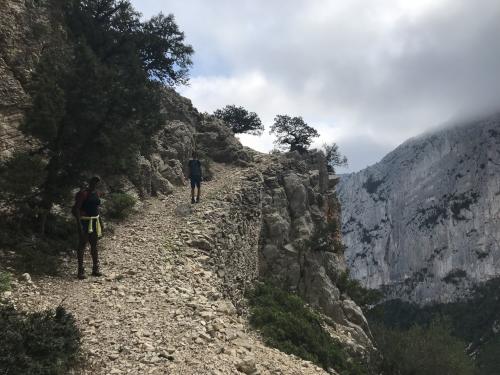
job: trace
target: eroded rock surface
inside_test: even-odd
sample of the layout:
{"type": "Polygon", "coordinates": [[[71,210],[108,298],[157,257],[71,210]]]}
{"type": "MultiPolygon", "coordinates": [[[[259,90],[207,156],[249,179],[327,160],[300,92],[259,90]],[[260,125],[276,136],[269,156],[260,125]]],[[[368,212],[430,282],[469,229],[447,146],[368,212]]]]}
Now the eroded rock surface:
{"type": "Polygon", "coordinates": [[[500,275],[500,154],[500,116],[496,115],[480,121],[471,122],[412,139],[406,142],[389,154],[380,162],[359,172],[343,177],[339,185],[338,192],[342,207],[343,238],[347,247],[346,254],[347,262],[353,276],[369,288],[384,288],[390,296],[422,303],[454,301],[467,295],[470,288],[475,284],[500,275]]]}

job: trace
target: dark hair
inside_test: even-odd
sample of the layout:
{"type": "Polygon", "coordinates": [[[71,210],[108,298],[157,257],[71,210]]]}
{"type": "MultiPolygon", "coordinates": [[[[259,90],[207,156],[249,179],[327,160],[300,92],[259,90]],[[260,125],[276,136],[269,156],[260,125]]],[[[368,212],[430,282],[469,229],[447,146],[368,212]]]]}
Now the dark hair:
{"type": "Polygon", "coordinates": [[[195,150],[192,151],[192,156],[193,158],[197,158],[198,156],[198,152],[195,150]]]}
{"type": "Polygon", "coordinates": [[[94,185],[100,182],[100,178],[96,176],[92,177],[89,181],[89,184],[92,185],[94,185]]]}

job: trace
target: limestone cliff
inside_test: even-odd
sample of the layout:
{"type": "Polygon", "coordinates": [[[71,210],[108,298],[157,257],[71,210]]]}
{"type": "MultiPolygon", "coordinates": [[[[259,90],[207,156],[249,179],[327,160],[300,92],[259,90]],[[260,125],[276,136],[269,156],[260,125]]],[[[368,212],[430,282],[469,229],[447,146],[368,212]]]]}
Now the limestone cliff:
{"type": "Polygon", "coordinates": [[[43,8],[38,7],[35,2],[20,0],[0,0],[0,158],[10,155],[17,148],[24,147],[25,140],[18,128],[23,118],[24,111],[29,105],[29,97],[25,90],[43,45],[42,32],[46,20],[43,8]]]}
{"type": "Polygon", "coordinates": [[[411,139],[400,146],[378,163],[359,172],[343,177],[337,189],[342,206],[342,220],[347,262],[353,276],[369,288],[382,288],[391,296],[422,303],[454,301],[464,296],[472,285],[500,275],[500,152],[500,115],[470,122],[411,139]]]}

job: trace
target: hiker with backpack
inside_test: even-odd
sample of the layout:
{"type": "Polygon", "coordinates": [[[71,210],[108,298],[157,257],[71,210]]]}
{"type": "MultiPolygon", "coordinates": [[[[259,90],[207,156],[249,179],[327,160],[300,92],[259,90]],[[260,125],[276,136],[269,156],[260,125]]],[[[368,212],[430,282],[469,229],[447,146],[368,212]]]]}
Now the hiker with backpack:
{"type": "Polygon", "coordinates": [[[192,151],[192,159],[188,163],[188,176],[190,180],[191,188],[191,203],[200,203],[200,190],[202,178],[202,172],[201,163],[198,159],[197,151],[192,151]],[[197,188],[196,201],[195,198],[195,188],[197,188]]]}
{"type": "Polygon", "coordinates": [[[88,242],[90,245],[90,250],[93,262],[92,275],[97,277],[102,276],[99,267],[98,250],[97,246],[98,238],[101,237],[103,227],[101,219],[99,215],[99,207],[101,203],[100,196],[96,189],[100,181],[99,177],[92,177],[88,183],[88,187],[79,191],[75,197],[75,203],[72,211],[77,221],[77,225],[79,237],[79,242],[77,250],[78,268],[78,279],[85,279],[84,258],[84,251],[88,242]]]}

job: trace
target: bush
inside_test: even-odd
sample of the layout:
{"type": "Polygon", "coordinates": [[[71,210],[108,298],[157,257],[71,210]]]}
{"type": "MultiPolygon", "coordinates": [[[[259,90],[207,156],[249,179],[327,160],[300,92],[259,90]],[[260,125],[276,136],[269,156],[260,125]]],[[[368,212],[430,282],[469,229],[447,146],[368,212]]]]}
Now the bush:
{"type": "Polygon", "coordinates": [[[358,280],[351,279],[347,270],[340,275],[336,281],[336,284],[341,293],[347,294],[353,301],[363,309],[375,304],[382,299],[383,295],[379,290],[372,289],[368,289],[363,287],[358,280]]]}
{"type": "Polygon", "coordinates": [[[480,374],[488,375],[498,373],[494,369],[498,369],[498,352],[495,352],[495,346],[500,347],[500,334],[496,328],[500,319],[500,300],[498,292],[500,285],[500,277],[476,286],[470,298],[459,302],[421,306],[399,300],[390,300],[380,304],[369,310],[365,314],[369,321],[370,326],[379,325],[395,330],[406,331],[415,325],[426,327],[437,317],[445,316],[451,322],[452,334],[469,344],[467,352],[476,358],[480,374]]]}
{"type": "Polygon", "coordinates": [[[75,248],[77,241],[77,232],[74,219],[65,218],[60,216],[51,215],[47,218],[48,228],[45,236],[40,236],[36,231],[36,223],[25,218],[12,217],[11,215],[4,214],[0,219],[0,227],[3,229],[0,232],[0,248],[10,249],[16,254],[7,260],[6,258],[6,263],[16,268],[16,270],[22,273],[27,272],[31,274],[46,275],[57,275],[60,264],[60,253],[68,252],[68,250],[75,248]]]}
{"type": "Polygon", "coordinates": [[[130,195],[125,193],[110,193],[106,198],[104,205],[104,210],[105,216],[111,219],[118,220],[123,220],[129,216],[133,211],[134,206],[136,202],[136,199],[130,195]]]}
{"type": "Polygon", "coordinates": [[[477,373],[471,358],[466,355],[466,343],[451,335],[451,325],[447,321],[439,319],[434,321],[427,327],[415,325],[408,330],[389,329],[381,325],[372,325],[372,329],[377,345],[383,356],[383,361],[381,371],[388,374],[411,375],[440,375],[444,374],[463,375],[472,375],[477,373]]]}
{"type": "Polygon", "coordinates": [[[323,322],[320,316],[307,306],[299,297],[267,284],[260,284],[249,294],[250,314],[250,322],[252,326],[260,331],[266,343],[286,353],[296,355],[303,359],[311,361],[326,369],[333,368],[341,374],[364,374],[369,373],[359,365],[349,360],[342,348],[329,334],[323,327],[323,322]]]}
{"type": "Polygon", "coordinates": [[[0,294],[6,291],[10,290],[10,274],[6,273],[7,272],[0,271],[0,294]]]}
{"type": "Polygon", "coordinates": [[[16,311],[11,305],[0,305],[0,368],[3,374],[50,375],[66,375],[69,369],[77,363],[80,346],[80,333],[71,314],[67,313],[64,308],[59,307],[54,311],[47,311],[28,314],[16,311]]]}

